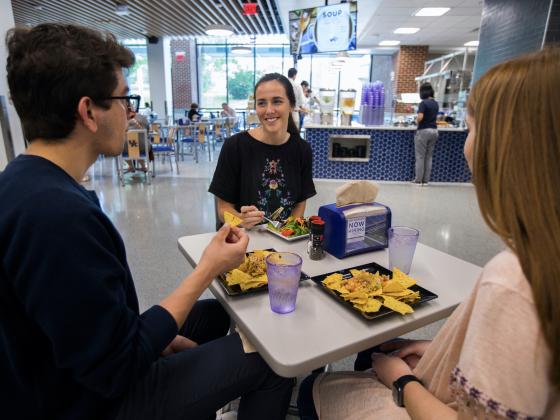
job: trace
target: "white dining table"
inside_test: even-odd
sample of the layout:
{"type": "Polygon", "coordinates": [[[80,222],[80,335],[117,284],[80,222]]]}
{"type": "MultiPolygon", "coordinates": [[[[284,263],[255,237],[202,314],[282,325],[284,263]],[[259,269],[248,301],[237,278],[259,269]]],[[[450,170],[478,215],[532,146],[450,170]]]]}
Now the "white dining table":
{"type": "MultiPolygon", "coordinates": [[[[278,314],[271,311],[267,292],[263,291],[240,296],[228,296],[217,279],[210,284],[209,289],[263,358],[276,373],[284,377],[295,377],[363,350],[447,317],[471,292],[481,272],[480,267],[418,242],[411,269],[410,275],[417,280],[418,285],[438,295],[438,299],[416,305],[413,313],[402,316],[396,313],[372,320],[367,320],[347,306],[338,302],[311,280],[302,281],[298,292],[296,310],[288,314],[278,314]]],[[[266,231],[251,230],[248,250],[273,248],[277,251],[285,251],[297,253],[303,258],[302,271],[311,277],[372,262],[388,267],[388,257],[386,249],[339,259],[329,254],[319,261],[310,260],[307,254],[307,240],[289,242],[266,231]]],[[[208,233],[181,237],[178,241],[179,249],[194,268],[200,259],[203,251],[215,233],[208,233]]]]}

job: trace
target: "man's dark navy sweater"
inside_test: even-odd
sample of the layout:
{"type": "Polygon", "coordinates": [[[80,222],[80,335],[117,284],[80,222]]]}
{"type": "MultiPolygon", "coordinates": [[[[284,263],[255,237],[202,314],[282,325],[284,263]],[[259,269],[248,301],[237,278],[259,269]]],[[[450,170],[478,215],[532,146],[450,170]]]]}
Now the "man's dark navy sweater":
{"type": "Polygon", "coordinates": [[[101,209],[95,193],[87,191],[59,167],[47,160],[36,156],[22,155],[9,164],[0,177],[0,383],[3,418],[107,419],[115,417],[123,395],[135,380],[145,374],[177,332],[175,321],[165,309],[156,305],[140,315],[137,298],[122,239],[111,222],[101,209]]]}

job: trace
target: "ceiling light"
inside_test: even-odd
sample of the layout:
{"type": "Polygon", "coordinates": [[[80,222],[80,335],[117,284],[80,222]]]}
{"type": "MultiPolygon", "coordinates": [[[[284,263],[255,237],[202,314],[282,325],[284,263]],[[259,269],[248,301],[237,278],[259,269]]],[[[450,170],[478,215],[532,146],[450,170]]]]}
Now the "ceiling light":
{"type": "Polygon", "coordinates": [[[396,34],[413,34],[419,31],[420,29],[421,28],[402,27],[395,29],[394,32],[396,34]]]}
{"type": "Polygon", "coordinates": [[[400,41],[396,40],[384,40],[378,43],[379,46],[396,46],[400,44],[400,41]]]}
{"type": "Polygon", "coordinates": [[[448,12],[451,8],[441,7],[426,7],[428,8],[423,8],[417,11],[414,15],[417,16],[441,16],[448,12]]]}
{"type": "Polygon", "coordinates": [[[234,46],[231,48],[231,52],[234,53],[238,54],[247,55],[252,53],[252,48],[249,46],[245,46],[241,45],[239,46],[234,46]]]}
{"type": "Polygon", "coordinates": [[[232,35],[234,31],[233,27],[229,25],[214,24],[212,25],[208,25],[205,29],[205,33],[210,36],[224,36],[226,37],[232,35]]]}
{"type": "Polygon", "coordinates": [[[116,6],[115,13],[120,16],[125,16],[130,14],[130,12],[127,5],[125,4],[117,4],[116,6]]]}
{"type": "Polygon", "coordinates": [[[479,45],[479,41],[469,41],[464,44],[464,46],[471,47],[478,47],[479,45]]]}

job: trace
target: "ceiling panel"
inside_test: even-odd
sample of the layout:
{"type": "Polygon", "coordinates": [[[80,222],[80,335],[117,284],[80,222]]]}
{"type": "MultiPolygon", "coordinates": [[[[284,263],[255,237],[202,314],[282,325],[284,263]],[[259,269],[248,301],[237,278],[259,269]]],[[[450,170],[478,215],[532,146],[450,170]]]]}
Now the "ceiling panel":
{"type": "Polygon", "coordinates": [[[125,0],[118,1],[106,0],[12,0],[15,23],[19,25],[35,25],[48,22],[73,23],[110,31],[120,38],[140,38],[146,36],[205,36],[204,28],[210,24],[228,24],[234,27],[236,34],[282,34],[284,31],[275,0],[253,0],[258,6],[258,14],[253,16],[243,16],[243,0],[125,0]],[[117,16],[116,11],[116,3],[127,4],[130,14],[126,16],[117,16]]]}

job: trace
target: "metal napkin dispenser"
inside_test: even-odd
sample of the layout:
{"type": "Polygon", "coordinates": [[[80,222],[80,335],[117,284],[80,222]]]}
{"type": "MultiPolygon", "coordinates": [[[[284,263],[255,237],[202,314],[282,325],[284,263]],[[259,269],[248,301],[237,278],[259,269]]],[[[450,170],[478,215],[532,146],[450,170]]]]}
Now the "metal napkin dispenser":
{"type": "Polygon", "coordinates": [[[324,249],[332,255],[338,258],[344,258],[349,256],[384,248],[388,246],[387,230],[391,225],[391,212],[390,208],[382,204],[374,202],[373,203],[355,204],[339,207],[335,203],[321,206],[319,210],[319,216],[325,221],[324,238],[324,249]]]}

